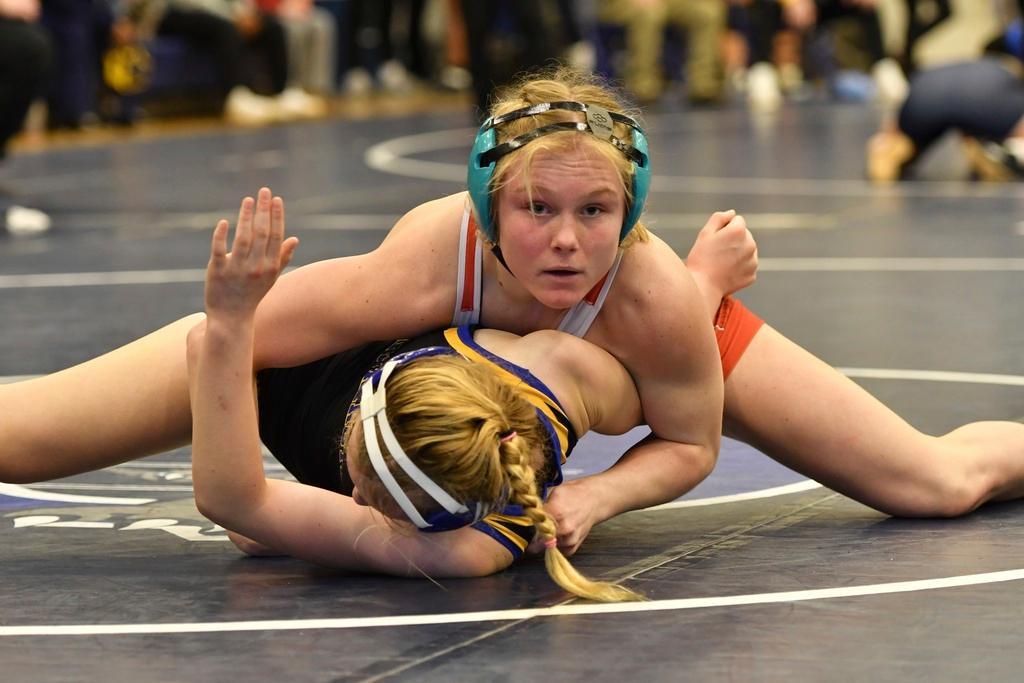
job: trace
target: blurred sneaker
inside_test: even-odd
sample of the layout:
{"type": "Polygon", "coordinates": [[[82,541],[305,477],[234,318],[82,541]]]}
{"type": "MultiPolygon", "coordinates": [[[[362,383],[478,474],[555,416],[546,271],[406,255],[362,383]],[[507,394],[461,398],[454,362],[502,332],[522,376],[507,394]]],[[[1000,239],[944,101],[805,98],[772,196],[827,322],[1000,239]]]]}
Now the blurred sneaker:
{"type": "Polygon", "coordinates": [[[848,69],[840,69],[832,76],[829,83],[830,91],[833,97],[840,102],[853,102],[857,103],[868,102],[877,98],[878,91],[875,82],[872,77],[858,70],[848,69]]]}
{"type": "Polygon", "coordinates": [[[276,120],[279,114],[277,105],[273,98],[264,97],[257,95],[244,86],[237,86],[230,91],[225,103],[224,108],[224,115],[227,121],[233,125],[244,126],[248,127],[265,125],[276,120]]]}
{"type": "Polygon", "coordinates": [[[282,120],[310,119],[323,118],[328,112],[328,106],[326,100],[322,97],[310,94],[299,88],[286,88],[275,100],[278,110],[278,118],[282,120]]]}
{"type": "Polygon", "coordinates": [[[874,182],[885,184],[896,182],[902,178],[906,169],[915,156],[916,152],[914,144],[909,137],[898,131],[882,131],[872,136],[867,143],[866,158],[866,171],[868,179],[874,182]]]}
{"type": "Polygon", "coordinates": [[[576,69],[583,72],[592,72],[596,67],[596,52],[594,46],[588,41],[582,40],[568,46],[564,52],[565,61],[571,66],[576,69]]]}
{"type": "Polygon", "coordinates": [[[342,90],[346,95],[353,96],[363,96],[369,94],[373,89],[373,81],[368,71],[361,67],[353,67],[346,72],[342,83],[342,90]]]}
{"type": "Polygon", "coordinates": [[[872,75],[876,88],[876,97],[879,103],[887,107],[899,107],[907,97],[909,85],[902,69],[895,59],[886,58],[877,62],[872,68],[872,75]]]}
{"type": "Polygon", "coordinates": [[[392,59],[385,62],[380,66],[377,72],[377,78],[380,85],[385,91],[392,92],[406,92],[412,88],[412,80],[406,68],[400,61],[392,59]]]}
{"type": "Polygon", "coordinates": [[[781,65],[778,69],[778,80],[781,91],[787,93],[795,93],[803,87],[804,83],[804,73],[800,65],[793,63],[787,63],[781,65]]]}
{"type": "Polygon", "coordinates": [[[781,106],[783,99],[776,70],[774,66],[766,62],[758,62],[751,66],[747,73],[746,86],[748,103],[752,109],[759,111],[774,111],[781,106]]]}
{"type": "Polygon", "coordinates": [[[1004,182],[1015,180],[1024,179],[1024,161],[1010,146],[990,141],[985,141],[965,136],[963,140],[963,149],[974,178],[985,181],[1004,182]]]}
{"type": "Polygon", "coordinates": [[[439,82],[444,87],[453,90],[460,91],[469,89],[472,85],[472,77],[469,71],[465,68],[453,65],[447,65],[441,69],[439,76],[439,82]]]}
{"type": "Polygon", "coordinates": [[[46,213],[35,209],[14,205],[10,205],[3,214],[3,227],[13,236],[27,236],[38,235],[49,231],[52,226],[52,221],[46,213]]]}
{"type": "Polygon", "coordinates": [[[747,68],[737,68],[727,73],[726,78],[726,89],[730,94],[741,95],[745,93],[747,89],[747,68]]]}

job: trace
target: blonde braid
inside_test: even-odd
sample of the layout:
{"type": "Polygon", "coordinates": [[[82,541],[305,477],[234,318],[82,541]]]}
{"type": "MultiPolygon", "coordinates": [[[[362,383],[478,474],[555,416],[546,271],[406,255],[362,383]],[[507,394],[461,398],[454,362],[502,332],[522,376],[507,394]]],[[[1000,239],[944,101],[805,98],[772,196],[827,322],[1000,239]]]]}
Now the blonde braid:
{"type": "Polygon", "coordinates": [[[645,597],[625,587],[609,582],[591,580],[580,574],[556,545],[557,533],[554,521],[546,512],[537,491],[534,469],[527,464],[528,460],[521,447],[523,439],[514,438],[500,445],[503,466],[509,477],[512,492],[511,501],[521,505],[526,515],[532,520],[537,531],[546,542],[545,565],[550,577],[563,589],[580,597],[601,602],[642,601],[645,597]]]}
{"type": "MultiPolygon", "coordinates": [[[[458,501],[478,501],[499,506],[509,503],[519,504],[544,540],[557,538],[554,520],[545,512],[536,488],[536,473],[529,457],[538,452],[546,453],[547,436],[533,405],[524,399],[519,391],[487,367],[456,356],[435,356],[416,360],[396,371],[388,382],[387,418],[399,442],[420,469],[458,501]]],[[[545,563],[549,574],[560,587],[580,597],[605,602],[645,599],[633,591],[611,583],[591,581],[577,572],[556,546],[545,551],[545,563]]],[[[393,466],[391,454],[384,454],[393,475],[420,511],[436,508],[436,503],[412,482],[408,474],[393,466]]],[[[361,493],[370,501],[389,500],[390,496],[378,481],[368,481],[369,488],[361,493]]],[[[369,471],[364,446],[358,441],[348,455],[365,472],[369,471]]]]}

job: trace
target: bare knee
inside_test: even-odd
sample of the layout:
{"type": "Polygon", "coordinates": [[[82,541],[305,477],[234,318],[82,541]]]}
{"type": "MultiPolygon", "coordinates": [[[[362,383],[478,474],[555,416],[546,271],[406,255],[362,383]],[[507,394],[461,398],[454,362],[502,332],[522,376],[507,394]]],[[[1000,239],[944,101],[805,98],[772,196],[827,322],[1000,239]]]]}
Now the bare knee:
{"type": "Polygon", "coordinates": [[[975,510],[987,500],[989,489],[983,477],[958,464],[945,467],[936,467],[925,476],[905,487],[905,494],[892,504],[881,507],[882,511],[895,516],[921,518],[952,518],[965,515],[975,510]]]}

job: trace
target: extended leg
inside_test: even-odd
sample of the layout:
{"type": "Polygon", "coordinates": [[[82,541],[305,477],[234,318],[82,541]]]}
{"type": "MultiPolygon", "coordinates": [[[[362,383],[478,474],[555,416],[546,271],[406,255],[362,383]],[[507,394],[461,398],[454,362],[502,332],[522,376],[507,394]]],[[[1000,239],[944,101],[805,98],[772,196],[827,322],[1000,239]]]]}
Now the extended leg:
{"type": "Polygon", "coordinates": [[[981,422],[971,424],[939,437],[922,434],[857,385],[766,325],[758,332],[726,384],[726,430],[789,467],[859,501],[890,514],[905,516],[951,516],[967,513],[986,501],[1011,499],[1024,495],[1024,425],[1010,422],[981,422]]]}
{"type": "Polygon", "coordinates": [[[107,354],[55,374],[12,384],[0,385],[0,482],[25,483],[56,478],[104,467],[183,445],[190,441],[191,424],[185,342],[187,331],[204,318],[200,313],[182,319],[107,354]]]}

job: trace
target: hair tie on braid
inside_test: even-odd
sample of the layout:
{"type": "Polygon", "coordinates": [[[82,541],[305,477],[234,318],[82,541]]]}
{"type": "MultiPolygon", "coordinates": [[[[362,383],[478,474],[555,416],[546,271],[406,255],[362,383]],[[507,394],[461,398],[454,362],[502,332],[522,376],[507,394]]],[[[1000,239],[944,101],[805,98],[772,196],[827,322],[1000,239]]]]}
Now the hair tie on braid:
{"type": "Polygon", "coordinates": [[[557,547],[557,539],[554,537],[544,540],[544,545],[546,549],[553,549],[557,547]]]}
{"type": "Polygon", "coordinates": [[[513,430],[504,435],[500,435],[500,443],[507,443],[513,439],[517,436],[517,432],[513,430]]]}

